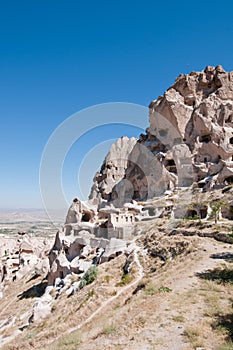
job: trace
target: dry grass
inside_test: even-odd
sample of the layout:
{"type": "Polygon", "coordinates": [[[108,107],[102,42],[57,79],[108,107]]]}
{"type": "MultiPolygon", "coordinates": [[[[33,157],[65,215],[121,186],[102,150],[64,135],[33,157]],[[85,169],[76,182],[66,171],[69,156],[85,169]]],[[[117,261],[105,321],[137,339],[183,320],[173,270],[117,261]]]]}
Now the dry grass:
{"type": "MultiPolygon", "coordinates": [[[[64,334],[71,327],[75,327],[84,321],[106,300],[115,295],[122,286],[115,287],[122,279],[122,267],[124,263],[124,256],[120,256],[116,259],[99,267],[99,273],[96,280],[90,285],[86,286],[79,292],[69,298],[62,294],[53,306],[53,311],[47,319],[39,324],[33,324],[27,329],[11,344],[2,348],[9,350],[27,350],[32,349],[55,350],[98,350],[105,344],[111,344],[110,349],[130,349],[148,347],[158,350],[171,348],[169,341],[179,341],[187,344],[187,349],[202,347],[206,349],[232,350],[230,341],[231,337],[232,292],[233,284],[227,282],[219,284],[219,279],[206,279],[196,274],[196,267],[208,255],[202,248],[210,241],[199,239],[185,238],[185,241],[189,239],[190,243],[187,248],[191,248],[194,241],[194,247],[186,257],[186,252],[163,265],[158,269],[153,258],[148,256],[142,261],[145,267],[145,276],[138,285],[127,291],[102,310],[102,312],[89,323],[84,325],[82,329],[70,334],[64,334]],[[175,334],[180,323],[184,329],[184,334],[175,334]],[[201,250],[198,244],[202,244],[201,250]],[[153,267],[154,271],[150,272],[153,267]]],[[[22,290],[22,285],[17,284],[14,291],[9,289],[9,298],[13,298],[14,312],[19,314],[31,307],[36,299],[32,298],[18,300],[17,296],[22,290]]],[[[12,305],[8,306],[6,301],[2,299],[0,312],[5,318],[13,310],[12,305]]],[[[231,269],[231,263],[227,262],[221,268],[231,269]]],[[[24,290],[29,288],[34,284],[28,283],[24,290]]],[[[221,261],[216,261],[216,267],[221,266],[221,261]]],[[[219,247],[223,249],[222,243],[216,243],[219,247]]],[[[39,279],[33,283],[41,283],[39,279]]],[[[167,244],[171,243],[168,238],[167,244]]]]}

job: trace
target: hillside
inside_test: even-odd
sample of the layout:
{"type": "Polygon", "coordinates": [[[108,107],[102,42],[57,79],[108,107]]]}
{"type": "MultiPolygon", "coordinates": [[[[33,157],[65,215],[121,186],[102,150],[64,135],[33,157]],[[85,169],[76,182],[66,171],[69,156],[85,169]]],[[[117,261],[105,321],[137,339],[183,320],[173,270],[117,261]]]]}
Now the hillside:
{"type": "MultiPolygon", "coordinates": [[[[135,261],[127,278],[122,279],[125,256],[121,255],[113,260],[100,265],[97,279],[91,284],[69,298],[65,293],[52,303],[52,313],[43,321],[29,326],[3,349],[7,350],[26,349],[87,349],[192,349],[199,347],[207,349],[232,349],[230,341],[233,337],[232,324],[232,313],[233,253],[232,244],[220,242],[212,238],[200,237],[198,234],[204,231],[211,233],[217,225],[203,222],[201,230],[197,221],[172,222],[183,232],[170,235],[174,228],[171,229],[169,220],[157,219],[153,222],[140,223],[138,229],[144,233],[137,239],[139,263],[135,261]],[[189,236],[194,226],[196,226],[195,235],[189,236]],[[169,251],[174,253],[169,256],[165,255],[169,251]],[[228,347],[222,346],[228,341],[228,347]]],[[[12,335],[14,330],[21,329],[30,313],[24,312],[31,309],[37,295],[33,286],[44,288],[40,278],[34,279],[29,275],[14,284],[14,289],[8,288],[4,299],[1,300],[1,320],[7,320],[5,330],[1,332],[4,337],[12,335]],[[16,321],[11,325],[14,317],[16,321]]],[[[225,230],[231,229],[231,223],[224,221],[225,230]]]]}
{"type": "Polygon", "coordinates": [[[202,71],[179,76],[171,87],[149,106],[149,126],[139,139],[123,137],[113,144],[100,169],[95,176],[89,199],[85,202],[74,197],[62,226],[57,232],[43,221],[37,223],[32,233],[30,219],[26,229],[11,235],[4,231],[1,237],[0,250],[0,347],[5,350],[37,349],[54,350],[94,349],[155,350],[229,350],[233,348],[233,167],[233,72],[225,72],[221,66],[213,67],[208,66],[202,71]]]}

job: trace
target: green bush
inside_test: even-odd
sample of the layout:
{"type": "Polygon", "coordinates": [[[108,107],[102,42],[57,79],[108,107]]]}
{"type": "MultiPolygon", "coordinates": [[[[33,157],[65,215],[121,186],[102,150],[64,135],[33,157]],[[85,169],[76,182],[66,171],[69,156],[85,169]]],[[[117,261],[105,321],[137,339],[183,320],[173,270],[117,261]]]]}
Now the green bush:
{"type": "Polygon", "coordinates": [[[151,285],[149,285],[145,290],[145,294],[148,295],[154,295],[156,291],[156,290],[155,286],[151,285]]]}
{"type": "Polygon", "coordinates": [[[80,287],[82,288],[86,285],[91,284],[96,278],[98,274],[98,270],[96,266],[91,266],[86,272],[82,278],[80,282],[80,287]]]}
{"type": "Polygon", "coordinates": [[[160,286],[162,287],[158,288],[158,291],[161,293],[167,293],[173,291],[168,287],[164,286],[160,286]]]}
{"type": "Polygon", "coordinates": [[[124,286],[128,284],[132,281],[133,277],[131,274],[123,274],[120,282],[117,283],[116,286],[124,286]]]}
{"type": "Polygon", "coordinates": [[[198,215],[196,213],[194,216],[190,216],[184,217],[184,220],[188,220],[186,221],[193,220],[199,220],[200,219],[198,215]]]}

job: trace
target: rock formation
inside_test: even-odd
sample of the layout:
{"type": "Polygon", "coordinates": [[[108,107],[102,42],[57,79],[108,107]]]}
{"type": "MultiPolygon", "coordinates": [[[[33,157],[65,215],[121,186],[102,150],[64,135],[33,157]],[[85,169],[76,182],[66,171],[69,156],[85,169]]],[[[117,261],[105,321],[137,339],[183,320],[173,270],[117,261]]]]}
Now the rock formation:
{"type": "Polygon", "coordinates": [[[233,182],[233,72],[225,72],[221,66],[213,67],[207,66],[204,71],[180,75],[175,82],[164,94],[150,104],[149,109],[150,125],[145,135],[140,135],[139,141],[125,138],[119,140],[113,145],[100,170],[95,176],[90,198],[98,199],[99,205],[105,201],[113,203],[115,207],[121,207],[124,203],[129,202],[133,199],[140,200],[151,198],[161,195],[168,189],[190,186],[193,182],[197,182],[199,187],[210,188],[217,188],[233,182]]]}
{"type": "MultiPolygon", "coordinates": [[[[132,138],[123,137],[113,144],[99,172],[96,173],[88,202],[82,202],[75,198],[68,211],[63,233],[58,233],[53,247],[49,254],[50,266],[50,271],[48,279],[49,285],[54,285],[74,274],[79,275],[87,271],[91,265],[105,261],[125,251],[127,241],[133,237],[135,222],[153,219],[166,216],[171,217],[187,217],[200,214],[200,218],[207,218],[211,213],[211,208],[200,201],[198,206],[198,195],[194,196],[190,207],[182,206],[187,204],[187,192],[176,194],[179,188],[186,188],[191,186],[202,191],[206,191],[212,188],[221,188],[233,182],[233,73],[226,73],[221,66],[213,67],[208,66],[203,72],[193,72],[187,75],[180,75],[169,89],[155,101],[151,102],[149,109],[150,125],[145,135],[141,134],[139,140],[132,138]],[[182,204],[176,202],[179,196],[182,204]]],[[[230,218],[231,205],[228,199],[224,213],[230,218]]]]}
{"type": "Polygon", "coordinates": [[[111,197],[112,190],[115,185],[125,177],[126,170],[128,166],[128,160],[131,153],[137,141],[135,138],[129,138],[125,136],[116,141],[116,143],[111,146],[110,150],[105,159],[101,168],[100,172],[97,172],[94,179],[94,183],[92,187],[89,199],[94,200],[97,204],[103,199],[109,201],[111,197]]]}
{"type": "Polygon", "coordinates": [[[12,237],[1,237],[0,250],[0,299],[4,290],[5,282],[10,282],[19,280],[27,274],[31,273],[38,276],[41,275],[45,277],[49,270],[48,256],[50,245],[48,241],[44,239],[35,237],[31,237],[26,234],[21,238],[16,239],[12,237]]]}

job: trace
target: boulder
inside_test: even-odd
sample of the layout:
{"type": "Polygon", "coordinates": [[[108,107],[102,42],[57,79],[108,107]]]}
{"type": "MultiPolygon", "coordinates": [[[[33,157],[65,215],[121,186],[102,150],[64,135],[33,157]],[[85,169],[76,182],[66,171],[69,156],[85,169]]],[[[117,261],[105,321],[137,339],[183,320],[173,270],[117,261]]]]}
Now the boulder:
{"type": "Polygon", "coordinates": [[[29,323],[34,322],[34,323],[38,323],[40,322],[48,316],[51,312],[51,307],[52,297],[48,294],[46,294],[37,301],[35,303],[33,307],[33,310],[32,315],[30,318],[29,323]]]}

